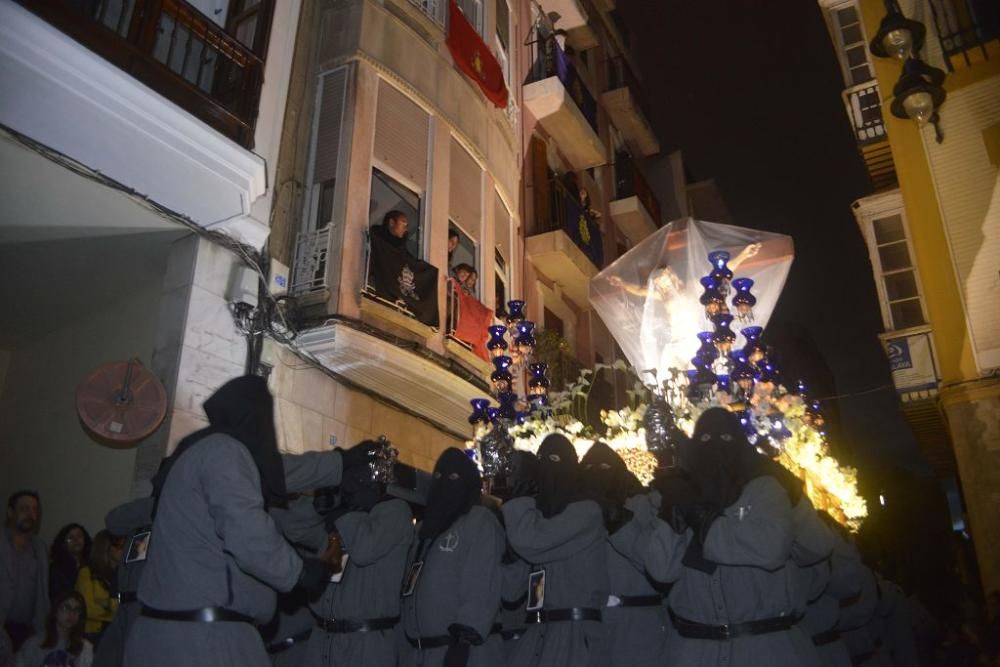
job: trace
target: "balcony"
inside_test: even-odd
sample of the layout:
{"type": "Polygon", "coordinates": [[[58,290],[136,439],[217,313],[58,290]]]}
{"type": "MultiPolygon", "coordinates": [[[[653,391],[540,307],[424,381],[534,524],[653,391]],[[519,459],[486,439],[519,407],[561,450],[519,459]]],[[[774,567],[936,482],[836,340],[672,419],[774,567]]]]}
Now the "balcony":
{"type": "Polygon", "coordinates": [[[606,149],[597,132],[597,103],[554,38],[544,39],[540,36],[532,45],[534,60],[527,85],[523,87],[523,103],[544,129],[558,144],[560,150],[575,170],[583,170],[603,164],[607,161],[606,149]]]}
{"type": "Polygon", "coordinates": [[[661,224],[661,215],[659,203],[631,156],[626,153],[619,153],[615,162],[615,173],[616,185],[615,198],[609,205],[611,218],[632,243],[636,244],[654,232],[661,224]]]}
{"type": "Polygon", "coordinates": [[[549,183],[550,191],[547,210],[536,212],[537,228],[526,240],[526,254],[536,271],[550,281],[558,284],[563,292],[581,308],[587,308],[588,300],[589,280],[596,275],[603,264],[603,242],[599,228],[590,214],[580,205],[579,200],[556,180],[549,183]]]}
{"type": "Polygon", "coordinates": [[[930,5],[938,38],[947,68],[952,71],[968,68],[986,61],[1000,59],[1000,12],[996,7],[996,0],[930,0],[930,5]]]}
{"type": "Polygon", "coordinates": [[[601,95],[601,100],[613,123],[623,134],[626,140],[636,152],[644,157],[658,153],[660,149],[659,142],[644,110],[646,106],[642,98],[642,87],[628,63],[622,56],[608,60],[609,82],[609,89],[601,95]]]}
{"type": "Polygon", "coordinates": [[[321,326],[303,331],[297,338],[298,346],[347,383],[361,387],[410,412],[420,415],[456,435],[466,435],[471,431],[466,418],[470,399],[485,395],[487,384],[474,374],[447,367],[449,362],[422,348],[405,348],[362,324],[339,321],[331,321],[321,326]]]}
{"type": "Polygon", "coordinates": [[[878,83],[874,80],[845,89],[842,94],[847,114],[852,124],[859,152],[866,166],[873,188],[877,191],[892,187],[897,183],[897,176],[882,114],[880,93],[878,83]]]}
{"type": "MultiPolygon", "coordinates": [[[[256,52],[183,0],[126,0],[116,3],[82,3],[65,1],[19,0],[20,4],[77,41],[245,148],[251,148],[263,75],[263,60],[257,53],[263,51],[270,19],[271,3],[261,3],[263,12],[244,39],[258,47],[256,52]]],[[[242,33],[245,23],[236,27],[242,33]]]]}

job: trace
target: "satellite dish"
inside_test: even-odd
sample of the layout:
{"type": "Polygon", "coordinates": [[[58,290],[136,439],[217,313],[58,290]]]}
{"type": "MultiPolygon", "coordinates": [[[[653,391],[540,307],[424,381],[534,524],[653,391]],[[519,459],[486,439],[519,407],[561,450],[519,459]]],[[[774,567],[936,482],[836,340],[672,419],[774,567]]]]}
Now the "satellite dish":
{"type": "Polygon", "coordinates": [[[162,383],[136,358],[125,361],[116,361],[103,364],[89,373],[76,390],[76,407],[81,423],[86,431],[96,439],[108,445],[121,447],[133,444],[147,437],[159,427],[165,417],[167,405],[166,391],[162,383]]]}

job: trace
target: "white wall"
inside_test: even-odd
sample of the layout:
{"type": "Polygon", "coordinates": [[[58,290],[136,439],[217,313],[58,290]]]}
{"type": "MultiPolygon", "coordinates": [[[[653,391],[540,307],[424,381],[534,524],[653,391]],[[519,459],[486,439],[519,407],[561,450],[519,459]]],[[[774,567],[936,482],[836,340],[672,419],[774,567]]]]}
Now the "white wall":
{"type": "Polygon", "coordinates": [[[108,304],[53,331],[43,333],[9,351],[9,364],[0,397],[0,496],[5,501],[9,494],[22,487],[39,491],[43,508],[41,535],[48,541],[63,524],[73,521],[84,524],[92,533],[102,528],[105,511],[127,499],[131,487],[135,449],[114,449],[95,443],[85,434],[77,419],[74,402],[77,383],[99,363],[136,355],[148,366],[157,319],[160,290],[159,280],[130,286],[122,300],[108,304]]]}

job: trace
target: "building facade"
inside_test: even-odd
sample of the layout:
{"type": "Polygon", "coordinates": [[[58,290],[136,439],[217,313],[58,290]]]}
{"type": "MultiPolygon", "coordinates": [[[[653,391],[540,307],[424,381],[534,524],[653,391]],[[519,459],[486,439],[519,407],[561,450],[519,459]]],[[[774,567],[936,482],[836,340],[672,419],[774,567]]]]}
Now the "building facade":
{"type": "Polygon", "coordinates": [[[878,0],[848,1],[820,0],[845,77],[844,102],[875,191],[852,205],[859,228],[868,245],[885,327],[883,340],[904,411],[935,471],[944,480],[957,477],[964,499],[983,586],[988,591],[1000,587],[1000,525],[995,512],[1000,484],[1000,289],[1000,103],[1000,20],[993,5],[972,0],[912,0],[899,2],[904,15],[927,26],[926,42],[920,54],[924,61],[948,73],[943,84],[948,96],[939,112],[943,141],[937,141],[933,126],[921,128],[913,121],[894,117],[888,110],[901,67],[897,60],[873,58],[868,47],[886,11],[878,0]]]}
{"type": "Polygon", "coordinates": [[[82,3],[3,0],[0,4],[0,150],[4,176],[0,198],[0,271],[9,310],[0,349],[0,485],[5,495],[20,487],[39,490],[45,513],[43,535],[52,536],[64,522],[77,521],[95,530],[102,526],[104,513],[133,494],[149,493],[148,481],[164,456],[179,439],[204,423],[201,404],[223,381],[246,372],[247,341],[230,312],[234,281],[239,284],[268,238],[280,134],[299,19],[300,2],[240,1],[82,3]],[[93,369],[107,362],[136,358],[166,386],[167,416],[158,430],[137,446],[115,448],[97,442],[82,430],[75,406],[75,391],[93,369]]]}
{"type": "Polygon", "coordinates": [[[678,156],[652,161],[660,149],[645,109],[626,34],[610,1],[581,0],[323,0],[318,2],[227,0],[97,3],[27,0],[0,0],[0,150],[5,177],[0,188],[0,269],[10,314],[0,338],[0,491],[37,487],[46,509],[45,536],[72,520],[97,529],[110,506],[149,491],[149,479],[180,439],[205,424],[201,403],[226,380],[249,371],[267,374],[275,397],[279,446],[289,452],[324,449],[384,435],[399,448],[401,462],[428,471],[442,448],[462,445],[470,434],[469,399],[487,394],[491,364],[479,355],[465,318],[477,312],[481,326],[502,318],[507,300],[524,298],[531,318],[558,340],[553,353],[578,365],[617,359],[616,345],[587,302],[588,278],[664,223],[664,211],[687,210],[678,156]],[[89,372],[105,362],[135,358],[152,371],[166,388],[166,419],[136,446],[110,447],[80,429],[73,394],[89,372]],[[403,211],[409,222],[407,243],[394,256],[406,269],[385,282],[386,255],[377,230],[388,212],[403,211]],[[662,184],[669,202],[663,208],[649,183],[662,184]],[[454,283],[462,265],[478,277],[454,283]]]}

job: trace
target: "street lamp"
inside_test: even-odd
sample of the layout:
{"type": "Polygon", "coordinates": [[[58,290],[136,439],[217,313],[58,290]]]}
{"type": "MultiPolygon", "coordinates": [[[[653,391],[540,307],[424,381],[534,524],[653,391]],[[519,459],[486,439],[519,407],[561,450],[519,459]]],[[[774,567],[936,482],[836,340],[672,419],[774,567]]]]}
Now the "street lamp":
{"type": "Polygon", "coordinates": [[[945,101],[946,93],[942,86],[945,75],[943,71],[927,64],[920,59],[919,53],[924,43],[926,28],[922,23],[904,17],[897,0],[884,0],[886,15],[880,23],[879,29],[869,46],[870,52],[877,57],[898,59],[903,63],[902,74],[893,88],[894,98],[890,107],[892,114],[898,118],[914,120],[921,129],[930,122],[934,127],[937,144],[943,141],[937,111],[945,101]]]}
{"type": "Polygon", "coordinates": [[[906,18],[903,14],[896,0],[885,0],[886,15],[881,21],[878,32],[872,40],[869,47],[872,54],[878,57],[887,58],[894,58],[905,61],[914,53],[919,53],[923,45],[926,32],[925,26],[920,22],[906,18]]]}
{"type": "Polygon", "coordinates": [[[902,74],[893,89],[894,98],[890,107],[892,114],[898,118],[914,120],[921,128],[930,122],[934,127],[937,144],[944,140],[939,124],[938,110],[946,99],[946,92],[942,86],[945,75],[943,71],[927,64],[918,58],[910,58],[904,64],[902,74]]]}

